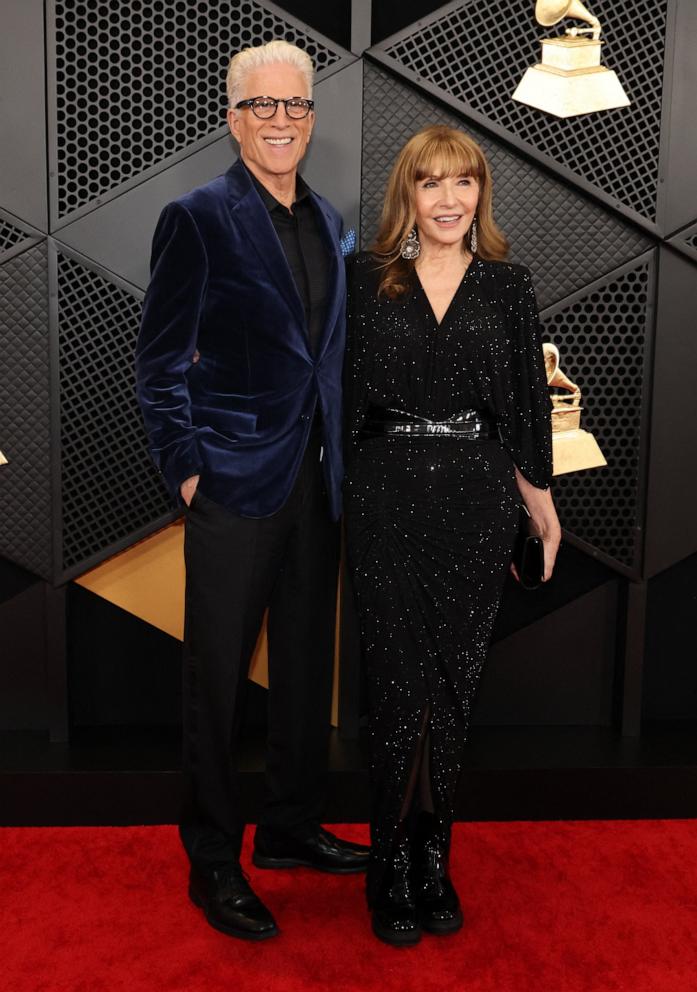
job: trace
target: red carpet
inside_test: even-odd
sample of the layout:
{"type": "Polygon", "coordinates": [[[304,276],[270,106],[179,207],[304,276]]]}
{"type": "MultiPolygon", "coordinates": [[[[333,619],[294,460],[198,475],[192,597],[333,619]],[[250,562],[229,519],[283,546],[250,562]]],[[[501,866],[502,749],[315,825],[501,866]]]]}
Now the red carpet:
{"type": "MultiPolygon", "coordinates": [[[[371,937],[360,876],[337,878],[308,871],[266,872],[251,869],[252,882],[274,911],[282,929],[281,935],[260,945],[233,940],[212,931],[185,897],[186,866],[174,827],[9,829],[0,830],[0,989],[4,992],[189,992],[364,992],[529,992],[697,992],[697,821],[461,824],[456,827],[453,875],[463,899],[466,923],[462,933],[450,938],[426,937],[415,949],[389,949],[371,937]]],[[[339,831],[358,840],[366,838],[365,827],[348,826],[339,831]]]]}

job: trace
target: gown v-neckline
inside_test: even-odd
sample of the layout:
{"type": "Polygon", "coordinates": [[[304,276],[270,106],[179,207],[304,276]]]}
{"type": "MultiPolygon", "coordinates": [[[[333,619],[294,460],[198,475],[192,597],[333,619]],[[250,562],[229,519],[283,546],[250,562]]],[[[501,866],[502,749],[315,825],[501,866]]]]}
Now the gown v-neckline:
{"type": "Polygon", "coordinates": [[[430,300],[416,269],[414,269],[414,273],[417,283],[417,289],[422,296],[429,314],[437,328],[441,328],[445,323],[467,279],[468,275],[475,264],[474,256],[470,261],[447,306],[440,321],[437,318],[430,300]]]}

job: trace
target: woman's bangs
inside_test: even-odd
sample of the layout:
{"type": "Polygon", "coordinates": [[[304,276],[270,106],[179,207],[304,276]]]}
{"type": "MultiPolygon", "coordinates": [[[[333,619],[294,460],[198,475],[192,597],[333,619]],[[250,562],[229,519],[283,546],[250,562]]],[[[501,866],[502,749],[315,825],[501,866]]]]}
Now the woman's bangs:
{"type": "Polygon", "coordinates": [[[424,154],[420,158],[415,171],[415,180],[419,181],[428,177],[441,178],[452,176],[472,176],[479,181],[482,177],[482,165],[476,151],[452,139],[432,141],[424,150],[424,154]]]}

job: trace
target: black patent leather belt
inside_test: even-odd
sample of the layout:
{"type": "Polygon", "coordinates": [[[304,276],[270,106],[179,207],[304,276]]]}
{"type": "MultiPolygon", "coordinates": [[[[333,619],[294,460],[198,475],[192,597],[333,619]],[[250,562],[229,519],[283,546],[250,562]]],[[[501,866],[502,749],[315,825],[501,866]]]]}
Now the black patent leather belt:
{"type": "Polygon", "coordinates": [[[365,422],[361,430],[361,437],[366,438],[390,435],[423,437],[454,436],[467,440],[486,440],[499,438],[498,426],[495,420],[481,411],[473,409],[465,410],[442,420],[434,420],[396,409],[371,406],[368,410],[365,422]]]}

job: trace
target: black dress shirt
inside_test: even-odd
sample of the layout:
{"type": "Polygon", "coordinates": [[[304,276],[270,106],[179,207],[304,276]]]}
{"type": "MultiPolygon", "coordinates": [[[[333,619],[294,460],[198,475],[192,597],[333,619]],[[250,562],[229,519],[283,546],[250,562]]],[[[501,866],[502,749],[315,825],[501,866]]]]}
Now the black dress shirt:
{"type": "Polygon", "coordinates": [[[268,212],[285,254],[304,308],[306,328],[312,353],[317,353],[323,328],[326,310],[330,260],[328,249],[323,239],[315,207],[309,195],[309,188],[299,175],[296,179],[296,196],[290,210],[278,201],[258,180],[250,171],[250,176],[268,212]]]}

